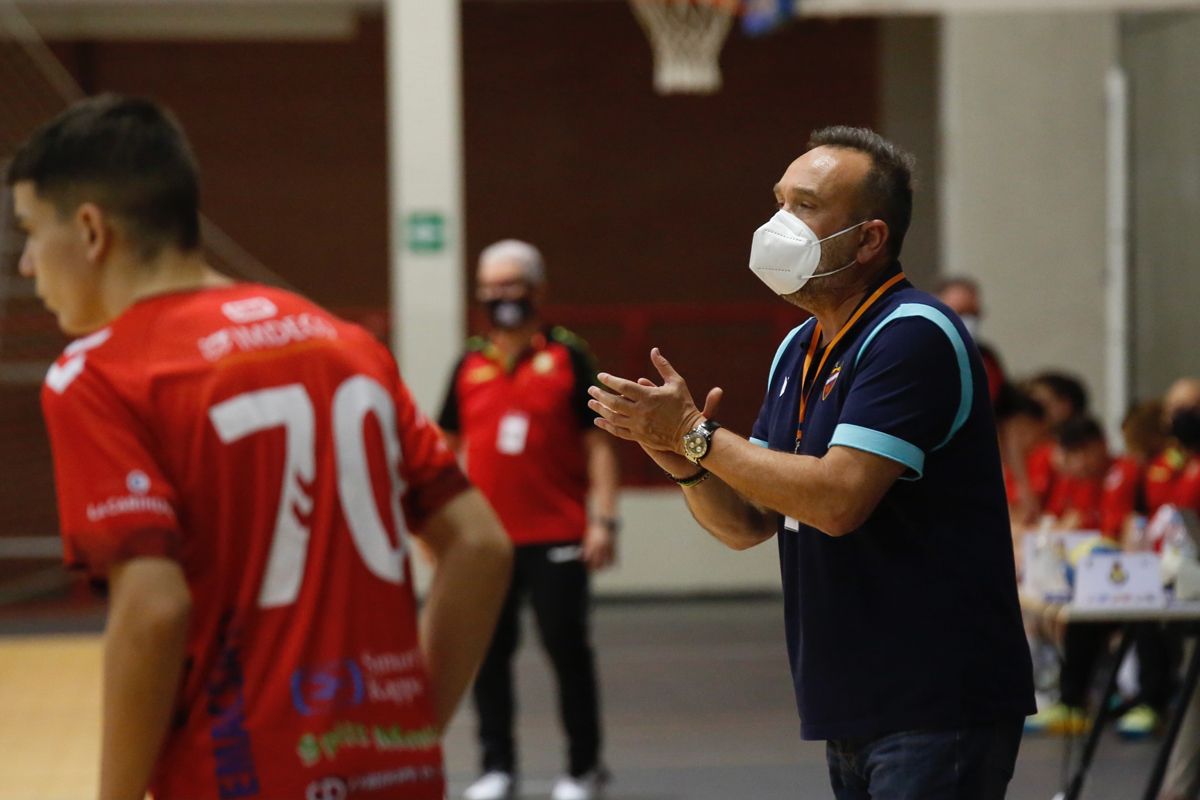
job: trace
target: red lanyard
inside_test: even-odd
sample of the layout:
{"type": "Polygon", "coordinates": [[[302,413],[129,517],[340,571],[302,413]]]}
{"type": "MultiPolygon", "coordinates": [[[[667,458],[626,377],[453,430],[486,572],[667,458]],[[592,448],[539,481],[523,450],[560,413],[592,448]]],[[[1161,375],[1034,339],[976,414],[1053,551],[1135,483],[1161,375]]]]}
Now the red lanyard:
{"type": "MultiPolygon", "coordinates": [[[[821,374],[829,356],[843,337],[880,297],[899,282],[906,278],[902,272],[891,278],[878,288],[857,310],[842,327],[825,348],[815,374],[814,379],[821,374]]],[[[809,371],[821,336],[822,330],[819,321],[815,326],[803,364],[800,389],[800,399],[796,435],[796,449],[798,453],[809,397],[814,387],[810,386],[806,389],[809,371]]]]}

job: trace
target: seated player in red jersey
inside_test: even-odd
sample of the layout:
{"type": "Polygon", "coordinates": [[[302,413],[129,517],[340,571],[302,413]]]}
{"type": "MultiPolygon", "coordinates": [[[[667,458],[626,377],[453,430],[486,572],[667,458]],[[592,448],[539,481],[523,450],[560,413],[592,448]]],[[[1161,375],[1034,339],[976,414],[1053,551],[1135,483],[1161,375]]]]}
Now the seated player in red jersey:
{"type": "Polygon", "coordinates": [[[1048,371],[1038,374],[1029,380],[1025,388],[1030,395],[1045,411],[1045,420],[1051,436],[1031,451],[1027,465],[1030,486],[1045,512],[1060,476],[1061,464],[1057,459],[1060,452],[1053,437],[1059,427],[1069,420],[1088,413],[1088,397],[1086,389],[1080,380],[1073,376],[1055,371],[1048,371]]]}
{"type": "Polygon", "coordinates": [[[1103,431],[1092,417],[1081,416],[1062,424],[1056,434],[1062,471],[1046,511],[1056,517],[1057,527],[1067,529],[1098,530],[1105,536],[1119,542],[1123,540],[1136,510],[1140,467],[1135,459],[1127,457],[1114,458],[1110,454],[1103,431]]]}
{"type": "Polygon", "coordinates": [[[1200,513],[1200,409],[1188,408],[1176,412],[1172,418],[1171,425],[1172,437],[1186,456],[1185,464],[1174,484],[1173,502],[1176,506],[1200,513]]]}
{"type": "Polygon", "coordinates": [[[507,583],[512,549],[493,512],[462,475],[438,428],[418,411],[389,353],[366,332],[292,293],[257,285],[236,284],[208,268],[199,249],[198,182],[191,151],[175,120],[151,101],[105,96],[81,102],[38,130],[16,155],[6,175],[19,225],[28,237],[19,266],[66,333],[80,335],[45,376],[43,406],[53,450],[66,562],[108,580],[110,600],[104,647],[103,719],[99,797],[103,800],[163,799],[349,797],[441,800],[445,792],[439,736],[484,653],[507,583]],[[436,573],[419,625],[407,553],[415,533],[437,557],[436,573]]]}
{"type": "MultiPolygon", "coordinates": [[[[1118,541],[1123,539],[1135,513],[1140,473],[1139,464],[1133,459],[1111,457],[1102,429],[1093,418],[1078,416],[1061,424],[1056,432],[1058,455],[1062,468],[1046,511],[1054,516],[1056,527],[1068,530],[1099,530],[1103,536],[1118,541]]],[[[1085,698],[1096,663],[1112,631],[1111,626],[1073,623],[1065,628],[1063,643],[1063,658],[1060,676],[1060,702],[1044,709],[1026,721],[1026,732],[1081,733],[1086,725],[1085,698]]],[[[1148,707],[1140,713],[1156,714],[1148,707]]]]}
{"type": "Polygon", "coordinates": [[[1039,455],[1044,450],[1051,455],[1054,444],[1045,421],[1045,410],[1026,393],[1011,383],[1005,383],[999,390],[994,408],[1001,447],[1001,456],[1010,516],[1016,534],[1036,523],[1042,512],[1042,495],[1047,491],[1050,482],[1049,455],[1043,464],[1039,455]]]}
{"type": "MultiPolygon", "coordinates": [[[[1176,484],[1187,463],[1188,455],[1172,436],[1151,461],[1146,470],[1143,489],[1147,506],[1147,512],[1151,517],[1162,505],[1175,502],[1176,484]]],[[[1182,378],[1173,383],[1163,398],[1161,423],[1164,430],[1169,432],[1173,425],[1174,416],[1186,410],[1200,408],[1200,378],[1182,378]]]]}

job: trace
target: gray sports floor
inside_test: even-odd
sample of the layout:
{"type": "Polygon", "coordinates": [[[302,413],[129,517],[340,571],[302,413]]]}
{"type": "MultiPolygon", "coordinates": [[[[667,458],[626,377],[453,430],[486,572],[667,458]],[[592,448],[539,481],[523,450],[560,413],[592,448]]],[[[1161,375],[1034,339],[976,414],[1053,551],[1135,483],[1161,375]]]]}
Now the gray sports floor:
{"type": "MultiPolygon", "coordinates": [[[[606,734],[606,759],[615,778],[608,796],[614,800],[775,800],[831,797],[825,770],[823,744],[800,741],[784,651],[781,603],[774,600],[760,600],[599,604],[594,617],[594,635],[600,666],[606,734]]],[[[519,742],[523,773],[522,798],[545,797],[563,762],[563,747],[549,672],[531,619],[526,619],[518,664],[519,742]]],[[[1138,800],[1154,755],[1154,743],[1127,744],[1113,737],[1104,741],[1083,797],[1093,800],[1138,800]]],[[[1049,800],[1060,788],[1064,748],[1062,739],[1025,739],[1009,796],[1014,800],[1049,800]]],[[[453,799],[477,773],[473,711],[465,706],[448,734],[446,750],[453,799]]]]}

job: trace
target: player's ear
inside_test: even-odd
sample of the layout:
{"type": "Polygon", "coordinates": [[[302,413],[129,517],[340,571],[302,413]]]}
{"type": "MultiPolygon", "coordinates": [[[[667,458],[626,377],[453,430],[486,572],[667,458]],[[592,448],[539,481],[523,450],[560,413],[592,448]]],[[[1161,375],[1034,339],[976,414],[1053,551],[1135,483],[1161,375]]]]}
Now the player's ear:
{"type": "Polygon", "coordinates": [[[75,214],[75,221],[81,237],[89,263],[99,263],[112,246],[113,231],[109,217],[96,203],[87,202],[80,205],[75,214]]]}

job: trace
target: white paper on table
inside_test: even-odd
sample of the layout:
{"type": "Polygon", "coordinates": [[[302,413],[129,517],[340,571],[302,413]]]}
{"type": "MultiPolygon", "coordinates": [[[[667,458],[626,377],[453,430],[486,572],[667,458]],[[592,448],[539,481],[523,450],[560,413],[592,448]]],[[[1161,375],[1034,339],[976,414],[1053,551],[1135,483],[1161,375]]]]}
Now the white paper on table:
{"type": "Polygon", "coordinates": [[[1079,608],[1125,608],[1154,609],[1166,607],[1166,599],[1161,580],[1161,567],[1159,557],[1152,553],[1139,552],[1135,553],[1093,553],[1083,558],[1076,569],[1073,605],[1079,608]]]}

